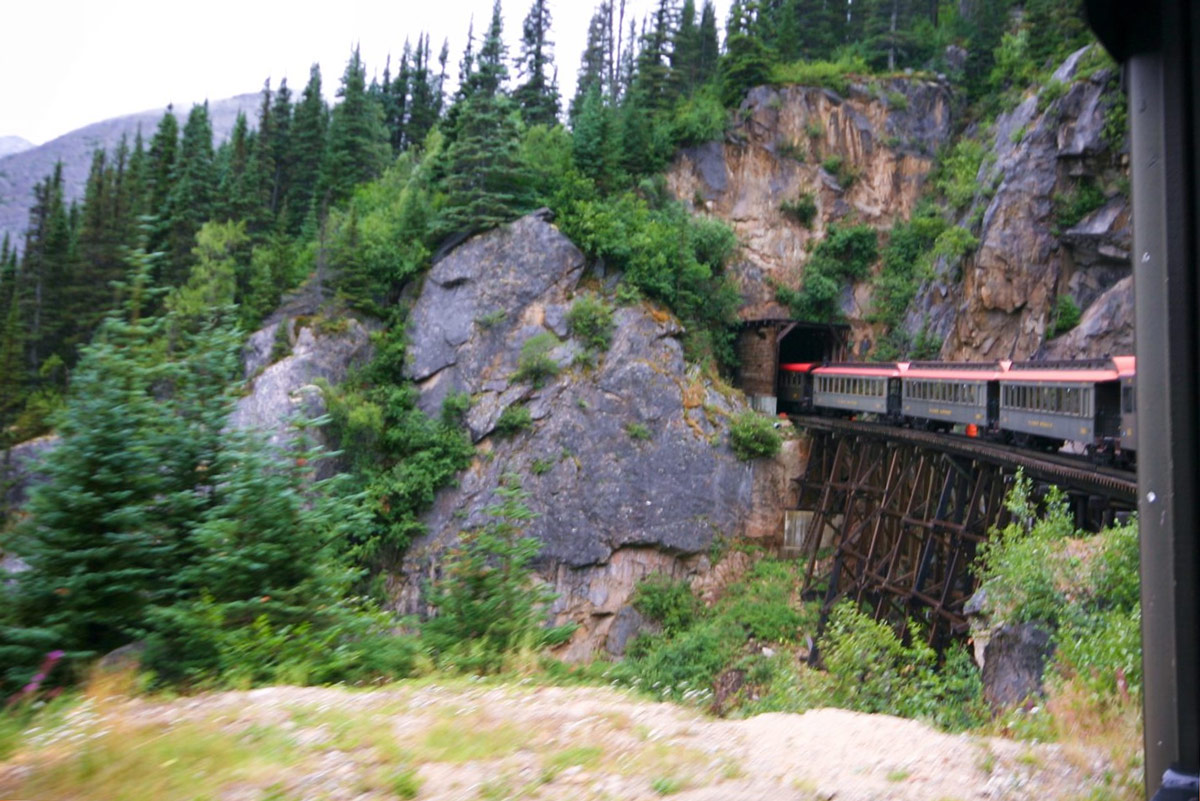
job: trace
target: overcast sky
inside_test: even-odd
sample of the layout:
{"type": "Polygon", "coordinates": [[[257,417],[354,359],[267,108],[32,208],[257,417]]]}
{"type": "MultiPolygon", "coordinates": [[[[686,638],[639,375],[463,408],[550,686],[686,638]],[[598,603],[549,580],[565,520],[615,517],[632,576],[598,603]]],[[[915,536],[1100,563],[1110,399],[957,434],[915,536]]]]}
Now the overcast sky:
{"type": "MultiPolygon", "coordinates": [[[[358,43],[370,74],[381,73],[389,52],[397,62],[405,40],[425,31],[432,33],[434,56],[445,38],[450,42],[449,73],[453,79],[463,49],[469,20],[474,15],[477,34],[488,25],[493,0],[208,0],[202,3],[178,3],[159,0],[34,0],[9,4],[4,13],[4,40],[0,47],[0,135],[18,135],[38,145],[92,122],[130,113],[221,98],[258,90],[267,76],[275,87],[284,76],[295,94],[305,85],[311,63],[320,62],[326,94],[332,99],[352,47],[358,43]]],[[[587,27],[595,3],[591,0],[550,0],[562,95],[571,97],[587,27]]],[[[505,32],[513,56],[531,0],[504,0],[505,32]]],[[[639,18],[657,4],[654,0],[627,0],[627,17],[639,18]]],[[[721,28],[730,0],[715,0],[721,28]]]]}

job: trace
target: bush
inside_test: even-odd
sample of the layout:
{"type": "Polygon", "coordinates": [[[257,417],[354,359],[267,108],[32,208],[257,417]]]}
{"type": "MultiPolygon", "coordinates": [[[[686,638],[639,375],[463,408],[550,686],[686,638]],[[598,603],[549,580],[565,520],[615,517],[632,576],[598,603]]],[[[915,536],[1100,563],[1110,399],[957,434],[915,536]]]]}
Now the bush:
{"type": "Polygon", "coordinates": [[[934,185],[955,211],[961,211],[967,207],[974,198],[979,188],[978,175],[988,151],[983,144],[972,139],[962,138],[951,149],[943,153],[934,175],[934,185]]]}
{"type": "Polygon", "coordinates": [[[549,353],[561,343],[551,332],[542,332],[530,338],[522,345],[519,357],[517,370],[513,376],[515,381],[529,381],[535,389],[543,387],[548,379],[555,377],[559,371],[559,367],[549,353]]]}
{"type": "Polygon", "coordinates": [[[528,493],[522,490],[515,476],[507,475],[497,493],[499,501],[485,510],[494,520],[482,529],[460,534],[460,544],[443,560],[441,576],[429,589],[429,601],[437,614],[422,626],[422,636],[442,668],[466,672],[495,673],[503,668],[510,657],[522,650],[536,650],[566,641],[575,625],[544,627],[546,607],[556,596],[543,586],[534,584],[531,563],[542,546],[537,539],[520,536],[524,525],[535,517],[526,504],[528,493]]]}
{"type": "Polygon", "coordinates": [[[1051,326],[1048,334],[1048,338],[1054,338],[1071,330],[1077,326],[1081,319],[1081,313],[1079,308],[1072,297],[1067,294],[1057,296],[1051,326]]]}
{"type": "Polygon", "coordinates": [[[775,456],[781,449],[781,436],[774,426],[773,420],[754,411],[746,411],[734,416],[730,426],[730,443],[738,458],[745,461],[757,458],[775,456]]]}
{"type": "Polygon", "coordinates": [[[978,672],[966,651],[958,647],[948,653],[941,671],[937,670],[937,654],[914,635],[912,645],[904,645],[886,623],[875,621],[848,602],[836,606],[831,616],[828,632],[822,641],[822,652],[830,680],[827,691],[835,705],[864,712],[892,714],[929,720],[944,728],[961,730],[982,724],[989,717],[982,699],[982,685],[978,672]]]}
{"type": "Polygon", "coordinates": [[[638,583],[631,601],[632,606],[645,617],[662,625],[665,635],[672,636],[687,629],[694,623],[702,610],[702,605],[685,580],[674,580],[664,574],[652,574],[638,583]]]}
{"type": "Polygon", "coordinates": [[[494,430],[497,435],[503,438],[511,437],[523,430],[529,429],[532,425],[531,413],[527,407],[521,404],[514,404],[505,408],[495,423],[494,430]]]}
{"type": "Polygon", "coordinates": [[[806,227],[810,226],[818,210],[814,196],[810,193],[803,193],[794,200],[782,202],[779,210],[787,217],[806,227]]]}
{"type": "Polygon", "coordinates": [[[849,76],[856,74],[861,75],[870,74],[870,69],[864,60],[855,56],[845,56],[835,61],[801,61],[773,66],[770,72],[771,83],[775,85],[800,85],[826,87],[842,94],[847,93],[849,86],[849,76]]]}
{"type": "Polygon", "coordinates": [[[590,350],[601,352],[606,352],[611,344],[614,325],[613,320],[613,308],[601,298],[589,293],[577,299],[568,312],[566,319],[573,334],[583,342],[584,346],[590,350]]]}
{"type": "Polygon", "coordinates": [[[1084,179],[1072,190],[1066,193],[1055,194],[1053,198],[1056,226],[1060,232],[1073,227],[1090,214],[1105,204],[1106,200],[1103,190],[1091,179],[1084,179]]]}

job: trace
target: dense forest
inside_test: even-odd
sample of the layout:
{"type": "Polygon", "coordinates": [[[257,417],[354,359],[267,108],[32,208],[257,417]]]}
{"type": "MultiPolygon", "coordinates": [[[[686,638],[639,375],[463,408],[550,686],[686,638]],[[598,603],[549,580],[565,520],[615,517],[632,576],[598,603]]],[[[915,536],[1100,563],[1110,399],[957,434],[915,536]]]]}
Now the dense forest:
{"type": "MultiPolygon", "coordinates": [[[[486,29],[470,36],[452,79],[448,50],[421,34],[373,81],[357,50],[350,54],[331,108],[316,64],[302,90],[266,81],[257,120],[239,119],[230,139],[215,147],[205,104],[193,106],[182,129],[168,112],[153,133],[94,156],[83,203],[65,204],[61,171],[38,183],[25,242],[0,244],[0,449],[52,430],[61,438],[26,509],[14,513],[1,545],[25,566],[0,586],[0,687],[24,686],[50,652],[60,681],[79,678],[92,659],[133,642],[144,643],[143,663],[163,683],[354,681],[405,674],[425,662],[480,673],[501,669],[509,652],[560,641],[571,632],[541,626],[543,595],[525,588],[535,548],[517,536],[525,513],[519,481],[511,480],[487,527],[464,545],[431,597],[442,614],[397,636],[397,621],[383,611],[380,575],[421,531],[419,516],[476,452],[461,425],[469,398],[451,397],[433,418],[416,409],[413,386],[402,380],[406,289],[419,281],[439,252],[544,205],[586,256],[622,273],[615,301],[650,299],[683,321],[686,356],[716,374],[733,366],[732,329],[739,298],[723,271],[738,243],[725,223],[692,215],[667,193],[661,173],[679,147],[719,138],[749,88],[763,84],[834,84],[848,75],[941,74],[954,87],[964,126],[995,114],[1090,38],[1076,0],[737,0],[722,22],[709,1],[661,0],[646,19],[627,18],[623,1],[603,0],[592,15],[574,97],[560,97],[549,3],[534,0],[524,21],[519,53],[507,52],[498,0],[486,29]],[[373,361],[327,394],[329,421],[351,462],[349,474],[314,483],[315,451],[272,451],[254,433],[231,431],[225,422],[239,390],[241,342],[302,283],[322,297],[329,326],[348,311],[381,320],[373,361]]],[[[765,561],[752,585],[711,614],[675,583],[646,586],[641,603],[672,632],[693,631],[670,651],[643,647],[623,670],[701,684],[748,636],[732,621],[762,610],[754,636],[772,642],[804,622],[786,603],[787,568],[765,561]]],[[[936,678],[936,654],[902,645],[846,610],[833,628],[843,635],[844,674],[818,692],[779,686],[776,695],[854,704],[853,647],[886,651],[893,672],[920,666],[924,694],[901,698],[908,714],[935,713],[957,728],[977,722],[977,681],[959,656],[936,678]]],[[[954,204],[941,197],[893,235],[890,258],[900,262],[932,244],[954,204]]],[[[610,307],[597,302],[573,322],[603,344],[610,307]]],[[[830,264],[857,250],[851,231],[823,250],[830,264]]],[[[887,708],[887,680],[859,708],[887,708]]],[[[947,175],[961,152],[940,155],[947,175]]]]}

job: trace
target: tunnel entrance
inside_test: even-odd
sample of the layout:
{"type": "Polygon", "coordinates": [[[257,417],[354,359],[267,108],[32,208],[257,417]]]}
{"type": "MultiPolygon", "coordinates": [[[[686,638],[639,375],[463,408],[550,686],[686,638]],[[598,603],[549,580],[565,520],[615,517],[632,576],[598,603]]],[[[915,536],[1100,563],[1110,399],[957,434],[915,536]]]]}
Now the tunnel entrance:
{"type": "Polygon", "coordinates": [[[763,412],[775,414],[779,368],[780,363],[814,363],[844,360],[849,329],[849,324],[814,323],[787,319],[763,319],[743,322],[739,330],[736,343],[739,364],[734,383],[748,395],[753,406],[763,412]]]}

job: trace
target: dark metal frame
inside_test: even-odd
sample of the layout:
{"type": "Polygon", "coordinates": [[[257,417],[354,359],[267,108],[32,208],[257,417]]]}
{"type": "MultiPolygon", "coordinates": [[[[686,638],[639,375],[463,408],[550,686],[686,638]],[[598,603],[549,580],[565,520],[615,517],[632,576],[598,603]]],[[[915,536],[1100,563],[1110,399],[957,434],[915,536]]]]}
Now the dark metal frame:
{"type": "Polygon", "coordinates": [[[1108,50],[1123,64],[1129,96],[1134,224],[1134,262],[1138,373],[1136,404],[1140,420],[1153,423],[1138,425],[1143,640],[1146,797],[1195,798],[1200,765],[1200,685],[1197,532],[1200,521],[1200,311],[1200,160],[1200,8],[1187,0],[1144,0],[1135,4],[1109,0],[1085,0],[1089,22],[1108,50]],[[1165,780],[1169,771],[1185,775],[1191,790],[1176,790],[1165,780]]]}

